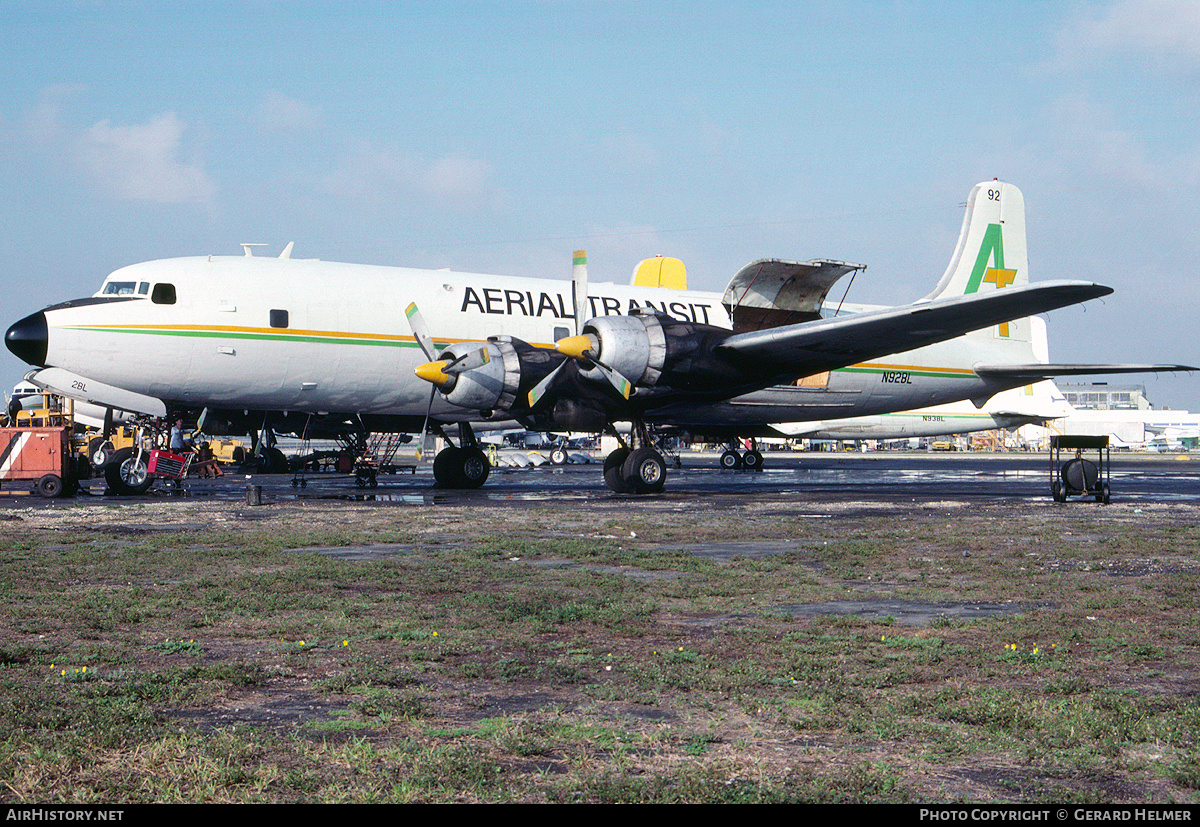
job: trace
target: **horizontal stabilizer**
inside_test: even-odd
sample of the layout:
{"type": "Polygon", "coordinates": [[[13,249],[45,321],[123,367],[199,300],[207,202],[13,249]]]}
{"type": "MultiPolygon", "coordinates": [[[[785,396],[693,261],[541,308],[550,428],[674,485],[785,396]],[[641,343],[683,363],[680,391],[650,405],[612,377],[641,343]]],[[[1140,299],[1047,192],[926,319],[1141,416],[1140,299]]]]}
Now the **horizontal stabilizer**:
{"type": "Polygon", "coordinates": [[[979,365],[974,367],[974,372],[982,378],[1017,379],[1027,381],[1034,381],[1061,376],[1167,372],[1200,370],[1200,368],[1184,365],[1162,364],[1045,364],[1035,363],[1020,365],[979,365]]]}
{"type": "Polygon", "coordinates": [[[1082,281],[1051,281],[1000,290],[950,297],[765,330],[734,334],[717,346],[717,351],[735,358],[753,360],[760,372],[765,365],[780,374],[807,375],[952,339],[968,332],[1096,298],[1113,292],[1109,287],[1082,281]]]}

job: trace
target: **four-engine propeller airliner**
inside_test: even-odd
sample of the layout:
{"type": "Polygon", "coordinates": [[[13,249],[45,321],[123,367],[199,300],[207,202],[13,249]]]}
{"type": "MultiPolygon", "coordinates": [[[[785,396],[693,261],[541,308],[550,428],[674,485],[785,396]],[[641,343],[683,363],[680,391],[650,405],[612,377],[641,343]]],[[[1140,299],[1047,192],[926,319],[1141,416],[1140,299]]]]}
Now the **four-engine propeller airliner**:
{"type": "Polygon", "coordinates": [[[177,258],[137,264],[113,272],[94,296],[54,305],[14,323],[5,334],[8,349],[35,367],[29,381],[88,402],[158,415],[206,410],[206,429],[268,427],[295,433],[314,421],[410,432],[458,424],[458,439],[434,459],[435,478],[444,487],[476,487],[486,480],[489,466],[471,425],[518,422],[537,431],[613,431],[614,422],[632,422],[628,440],[605,459],[605,481],[615,492],[661,491],[667,468],[650,435],[660,425],[720,437],[773,434],[768,424],[865,416],[971,399],[979,404],[1001,391],[1056,375],[1190,369],[1179,365],[1054,365],[1035,354],[1030,316],[1108,294],[1112,289],[1085,281],[1028,282],[1023,195],[1011,184],[992,180],[972,189],[956,250],[943,277],[929,296],[898,308],[824,305],[833,282],[861,266],[837,261],[756,260],[737,273],[723,295],[665,287],[586,283],[586,258],[579,252],[572,282],[291,259],[291,244],[279,258],[246,256],[177,258]]]}

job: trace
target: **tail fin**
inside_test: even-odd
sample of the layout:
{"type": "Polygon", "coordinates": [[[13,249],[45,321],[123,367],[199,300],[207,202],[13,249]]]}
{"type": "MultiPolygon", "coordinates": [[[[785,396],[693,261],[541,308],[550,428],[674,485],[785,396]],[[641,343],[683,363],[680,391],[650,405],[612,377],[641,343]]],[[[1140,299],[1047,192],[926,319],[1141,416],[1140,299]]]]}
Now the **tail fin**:
{"type": "Polygon", "coordinates": [[[949,266],[933,292],[926,299],[968,294],[1028,283],[1024,205],[1023,196],[1016,186],[995,180],[978,184],[971,191],[957,245],[949,266]]]}
{"type": "MultiPolygon", "coordinates": [[[[1021,191],[1014,185],[994,180],[977,184],[970,193],[958,242],[947,270],[932,293],[925,300],[993,291],[1029,283],[1026,241],[1024,201],[1021,191]]],[[[1029,359],[1029,351],[1035,347],[1031,319],[1019,319],[968,335],[992,338],[1010,358],[1029,359]]]]}

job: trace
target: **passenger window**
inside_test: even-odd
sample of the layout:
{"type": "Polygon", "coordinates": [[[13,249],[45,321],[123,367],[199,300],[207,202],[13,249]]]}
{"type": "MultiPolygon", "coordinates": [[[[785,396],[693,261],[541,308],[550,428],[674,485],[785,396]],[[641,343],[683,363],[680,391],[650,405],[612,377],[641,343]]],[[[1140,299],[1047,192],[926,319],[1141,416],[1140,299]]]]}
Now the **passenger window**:
{"type": "Polygon", "coordinates": [[[176,303],[176,291],[173,284],[165,283],[154,284],[151,299],[153,303],[170,305],[176,303]]]}
{"type": "Polygon", "coordinates": [[[287,328],[289,325],[289,315],[287,310],[273,309],[270,312],[270,326],[274,328],[287,328]]]}
{"type": "Polygon", "coordinates": [[[558,341],[568,337],[571,335],[569,329],[564,327],[555,327],[553,333],[553,341],[558,341]]]}

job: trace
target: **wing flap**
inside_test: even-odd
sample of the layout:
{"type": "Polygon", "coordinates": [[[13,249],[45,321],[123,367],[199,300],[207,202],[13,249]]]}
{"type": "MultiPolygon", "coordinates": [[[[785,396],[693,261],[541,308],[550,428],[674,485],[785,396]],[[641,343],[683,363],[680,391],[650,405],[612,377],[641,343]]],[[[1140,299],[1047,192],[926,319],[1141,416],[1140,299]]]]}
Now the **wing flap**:
{"type": "Polygon", "coordinates": [[[735,333],[716,347],[725,356],[754,361],[757,373],[766,365],[776,369],[778,374],[804,375],[832,369],[948,340],[968,332],[1111,294],[1112,288],[1092,283],[1076,281],[1050,281],[981,294],[976,293],[759,331],[735,333]]]}

